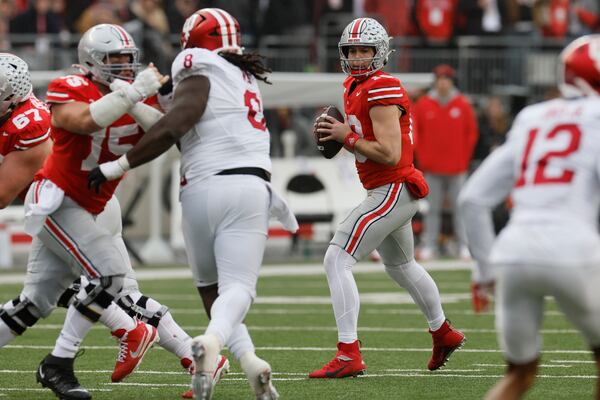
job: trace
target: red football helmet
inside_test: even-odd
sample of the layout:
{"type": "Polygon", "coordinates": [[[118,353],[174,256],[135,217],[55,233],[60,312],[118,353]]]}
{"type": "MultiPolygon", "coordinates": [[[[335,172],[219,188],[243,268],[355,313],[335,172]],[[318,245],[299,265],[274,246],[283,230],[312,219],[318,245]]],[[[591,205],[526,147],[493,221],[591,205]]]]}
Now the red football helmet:
{"type": "Polygon", "coordinates": [[[205,8],[195,12],[186,20],[182,29],[181,37],[180,41],[182,49],[191,48],[204,48],[215,52],[226,51],[242,54],[240,27],[238,21],[226,11],[216,8],[205,8]]]}
{"type": "Polygon", "coordinates": [[[561,93],[564,97],[593,96],[600,95],[600,35],[595,34],[580,37],[569,44],[560,54],[559,61],[558,82],[561,93]]]}

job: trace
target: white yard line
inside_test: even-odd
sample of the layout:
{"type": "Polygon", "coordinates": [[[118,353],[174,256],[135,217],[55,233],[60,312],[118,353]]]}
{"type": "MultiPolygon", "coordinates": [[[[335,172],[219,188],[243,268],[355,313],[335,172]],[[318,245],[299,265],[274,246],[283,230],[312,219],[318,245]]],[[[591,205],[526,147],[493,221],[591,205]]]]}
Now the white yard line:
{"type": "MultiPolygon", "coordinates": [[[[336,332],[337,328],[333,326],[248,326],[249,331],[262,331],[285,332],[289,331],[330,332],[336,332]]],[[[427,330],[422,328],[368,327],[360,327],[358,332],[391,333],[423,333],[427,330]]],[[[540,331],[543,334],[575,334],[580,331],[572,329],[544,329],[540,331]]],[[[496,329],[477,329],[461,328],[461,331],[465,333],[488,334],[496,334],[496,329]]],[[[61,324],[37,324],[34,329],[51,330],[60,330],[64,326],[61,324]]],[[[181,326],[186,331],[202,331],[206,329],[206,326],[181,326]]],[[[94,326],[91,330],[105,330],[105,326],[94,326]]]]}
{"type": "Polygon", "coordinates": [[[592,360],[551,360],[549,361],[555,363],[574,364],[595,364],[596,362],[592,360]]]}
{"type": "MultiPolygon", "coordinates": [[[[324,269],[322,264],[316,263],[312,264],[286,264],[268,265],[261,267],[260,276],[270,277],[275,276],[295,276],[318,275],[324,275],[324,269]]],[[[189,268],[185,267],[183,268],[179,267],[155,269],[144,269],[143,267],[135,270],[138,280],[184,279],[191,278],[191,272],[189,268]]],[[[434,271],[449,271],[470,270],[475,263],[456,260],[444,260],[442,261],[433,261],[421,263],[427,270],[434,271]]],[[[369,273],[379,273],[384,272],[384,265],[380,263],[358,262],[353,268],[353,272],[358,274],[369,273]]],[[[0,284],[18,284],[24,281],[25,274],[24,273],[4,274],[0,274],[0,284]]]]}
{"type": "MultiPolygon", "coordinates": [[[[255,350],[264,351],[290,351],[329,352],[337,350],[332,347],[305,347],[271,346],[258,346],[255,350]]],[[[421,348],[389,348],[363,347],[362,350],[368,352],[431,352],[431,347],[421,348]]],[[[32,349],[49,350],[54,348],[54,346],[46,345],[7,345],[3,349],[32,349]]],[[[591,354],[590,350],[544,350],[543,354],[591,354]]],[[[464,348],[459,350],[462,353],[501,353],[500,349],[476,349],[464,348]]],[[[81,346],[87,350],[114,350],[116,346],[81,346]]],[[[164,350],[160,347],[155,347],[155,350],[164,350]]]]}

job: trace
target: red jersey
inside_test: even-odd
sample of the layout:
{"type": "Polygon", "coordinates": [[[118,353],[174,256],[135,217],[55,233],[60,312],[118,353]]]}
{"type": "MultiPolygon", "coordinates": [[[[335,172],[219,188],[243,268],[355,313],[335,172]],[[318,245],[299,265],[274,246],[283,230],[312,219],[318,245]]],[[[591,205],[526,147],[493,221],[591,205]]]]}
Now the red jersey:
{"type": "MultiPolygon", "coordinates": [[[[142,136],[143,132],[131,116],[126,114],[111,125],[90,134],[76,134],[55,126],[51,126],[51,136],[54,142],[53,150],[35,179],[49,179],[62,189],[68,196],[92,214],[100,214],[113,194],[120,180],[108,181],[101,185],[99,194],[88,188],[87,178],[90,171],[101,163],[115,160],[132,148],[142,136]]],[[[79,75],[70,75],[55,79],[49,85],[46,100],[50,105],[74,102],[92,103],[104,96],[88,76],[79,75]]],[[[154,103],[157,98],[153,97],[154,103]]]]}
{"type": "Polygon", "coordinates": [[[45,142],[49,138],[50,126],[50,112],[47,106],[32,94],[28,99],[18,104],[13,111],[8,119],[0,128],[1,132],[0,137],[0,163],[5,155],[13,151],[23,151],[45,142]]]}
{"type": "MultiPolygon", "coordinates": [[[[16,151],[23,151],[36,146],[48,140],[50,136],[50,126],[51,116],[47,105],[32,95],[28,99],[18,104],[9,117],[0,128],[0,163],[2,163],[3,158],[11,152],[16,151]]],[[[19,196],[23,199],[27,191],[27,187],[19,196]]]]}
{"type": "Polygon", "coordinates": [[[413,149],[411,111],[411,105],[407,94],[398,79],[382,71],[378,71],[366,79],[360,80],[350,76],[344,81],[344,109],[347,121],[354,132],[364,139],[370,141],[376,141],[369,112],[371,107],[378,106],[397,105],[403,110],[400,119],[400,124],[402,147],[400,161],[396,166],[388,166],[368,159],[357,151],[355,154],[356,158],[355,162],[360,180],[366,189],[372,189],[386,184],[404,181],[408,175],[414,171],[413,160],[413,149]]]}

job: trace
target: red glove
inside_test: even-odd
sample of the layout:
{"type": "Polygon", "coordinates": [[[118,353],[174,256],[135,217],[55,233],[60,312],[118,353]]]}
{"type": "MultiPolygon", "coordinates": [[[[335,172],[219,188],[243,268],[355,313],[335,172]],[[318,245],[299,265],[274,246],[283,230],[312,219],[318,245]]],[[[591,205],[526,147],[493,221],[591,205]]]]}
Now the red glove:
{"type": "Polygon", "coordinates": [[[494,292],[494,281],[484,283],[472,283],[471,287],[472,301],[473,309],[475,313],[481,313],[487,311],[491,302],[492,297],[494,292]]]}

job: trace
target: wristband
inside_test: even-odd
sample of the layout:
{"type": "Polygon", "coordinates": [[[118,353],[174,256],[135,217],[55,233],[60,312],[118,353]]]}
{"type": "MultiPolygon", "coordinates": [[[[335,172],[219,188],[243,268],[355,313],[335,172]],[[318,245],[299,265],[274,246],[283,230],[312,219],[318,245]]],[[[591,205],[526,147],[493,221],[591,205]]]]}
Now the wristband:
{"type": "Polygon", "coordinates": [[[348,150],[353,151],[357,142],[361,137],[356,133],[352,131],[346,135],[346,136],[344,140],[344,145],[348,150]]]}

